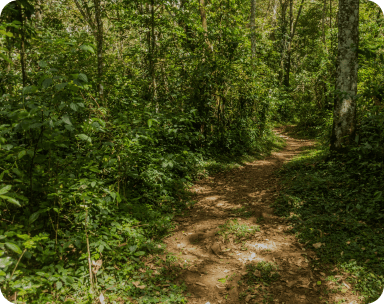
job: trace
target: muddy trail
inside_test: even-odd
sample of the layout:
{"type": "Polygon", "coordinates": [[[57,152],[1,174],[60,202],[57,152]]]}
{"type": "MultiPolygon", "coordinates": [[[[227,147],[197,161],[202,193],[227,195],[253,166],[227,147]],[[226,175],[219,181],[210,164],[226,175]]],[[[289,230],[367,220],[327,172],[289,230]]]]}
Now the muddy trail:
{"type": "Polygon", "coordinates": [[[358,303],[357,296],[351,293],[341,273],[336,282],[325,282],[324,270],[312,268],[310,261],[317,258],[315,253],[301,246],[294,235],[288,232],[290,228],[284,219],[275,216],[270,205],[278,194],[278,179],[275,173],[284,163],[301,153],[304,148],[315,144],[311,141],[290,138],[282,128],[275,130],[278,135],[284,137],[287,145],[283,150],[273,153],[264,159],[248,163],[241,167],[197,182],[191,190],[195,195],[194,199],[196,203],[180,217],[176,218],[178,224],[172,236],[166,239],[167,251],[177,256],[184,266],[179,274],[178,284],[185,283],[187,287],[188,303],[210,304],[241,303],[335,303],[342,299],[347,299],[346,303],[358,303]],[[342,292],[330,292],[332,285],[345,286],[342,292]]]}

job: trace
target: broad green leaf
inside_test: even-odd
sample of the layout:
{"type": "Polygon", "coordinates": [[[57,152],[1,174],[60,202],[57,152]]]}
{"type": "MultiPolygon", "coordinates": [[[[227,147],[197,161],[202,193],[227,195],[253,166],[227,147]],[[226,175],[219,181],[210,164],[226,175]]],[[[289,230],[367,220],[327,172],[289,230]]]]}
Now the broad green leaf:
{"type": "Polygon", "coordinates": [[[11,64],[13,64],[13,63],[7,56],[2,53],[0,53],[0,58],[1,58],[11,64]]]}
{"type": "Polygon", "coordinates": [[[28,87],[24,87],[22,91],[23,91],[23,94],[27,94],[34,93],[37,91],[37,87],[35,86],[26,86],[28,87]]]}
{"type": "Polygon", "coordinates": [[[18,206],[21,207],[21,206],[18,200],[14,199],[14,198],[2,195],[0,195],[0,198],[8,201],[9,202],[18,206]]]}
{"type": "Polygon", "coordinates": [[[0,276],[6,276],[6,273],[4,271],[0,270],[0,276]]]}
{"type": "Polygon", "coordinates": [[[68,115],[64,115],[62,118],[62,121],[69,125],[73,125],[72,124],[68,115]]]}
{"type": "Polygon", "coordinates": [[[133,255],[137,256],[140,256],[145,255],[145,252],[143,251],[138,251],[140,252],[137,252],[133,255]]]}
{"type": "Polygon", "coordinates": [[[71,132],[72,132],[76,129],[70,125],[66,125],[64,126],[65,128],[66,129],[71,132]]]}
{"type": "Polygon", "coordinates": [[[78,86],[83,87],[83,84],[80,80],[76,79],[72,81],[74,82],[73,83],[77,85],[78,86]]]}
{"type": "Polygon", "coordinates": [[[81,73],[78,75],[78,79],[84,82],[88,82],[87,76],[85,74],[81,73]]]}
{"type": "Polygon", "coordinates": [[[8,173],[9,175],[9,171],[8,170],[4,170],[0,175],[0,181],[2,181],[5,173],[8,173]]]}
{"type": "Polygon", "coordinates": [[[13,147],[13,145],[9,144],[5,144],[7,145],[2,146],[2,148],[8,151],[12,149],[13,147]]]}
{"type": "Polygon", "coordinates": [[[67,84],[68,83],[62,83],[55,85],[56,90],[60,91],[60,90],[64,89],[67,84]]]}
{"type": "Polygon", "coordinates": [[[43,60],[42,60],[38,62],[38,65],[42,68],[44,68],[48,66],[47,62],[43,60]]]}
{"type": "Polygon", "coordinates": [[[0,255],[1,257],[4,253],[4,251],[2,250],[0,250],[0,255]]]}
{"type": "Polygon", "coordinates": [[[7,36],[8,37],[14,37],[13,33],[5,31],[6,30],[0,30],[0,34],[3,35],[7,36]]]}
{"type": "Polygon", "coordinates": [[[153,122],[152,119],[149,119],[147,123],[148,123],[149,129],[151,127],[153,122]]]}
{"type": "Polygon", "coordinates": [[[8,190],[10,190],[12,186],[10,185],[6,185],[6,186],[0,189],[0,195],[1,195],[6,193],[10,191],[8,190]]]}
{"type": "Polygon", "coordinates": [[[24,150],[23,150],[19,152],[18,155],[18,159],[20,159],[24,156],[26,155],[26,151],[24,150]]]}
{"type": "Polygon", "coordinates": [[[24,240],[26,240],[30,239],[30,236],[26,234],[17,234],[18,237],[24,240]]]}
{"type": "Polygon", "coordinates": [[[56,289],[58,290],[62,288],[62,282],[61,281],[57,281],[56,284],[56,289]]]}
{"type": "Polygon", "coordinates": [[[88,45],[81,45],[80,48],[81,49],[85,51],[89,51],[88,52],[94,53],[94,51],[92,47],[88,45]]]}
{"type": "Polygon", "coordinates": [[[71,109],[75,111],[79,110],[78,109],[78,105],[75,103],[71,103],[70,106],[71,109]]]}
{"type": "Polygon", "coordinates": [[[7,242],[6,241],[5,246],[14,252],[18,254],[21,254],[22,252],[22,251],[17,245],[12,243],[7,242]]]}
{"type": "Polygon", "coordinates": [[[78,137],[82,140],[87,141],[91,143],[91,138],[88,136],[84,134],[79,134],[78,137]]]}
{"type": "Polygon", "coordinates": [[[31,215],[29,218],[29,224],[31,224],[38,219],[40,212],[38,212],[40,211],[36,212],[32,214],[31,215]]]}
{"type": "Polygon", "coordinates": [[[24,176],[23,175],[21,171],[17,168],[13,168],[12,171],[12,172],[16,174],[20,177],[24,176]]]}
{"type": "Polygon", "coordinates": [[[65,277],[63,278],[66,283],[66,284],[70,285],[74,283],[74,279],[71,277],[65,277]]]}
{"type": "Polygon", "coordinates": [[[4,258],[0,258],[0,268],[4,268],[12,264],[12,261],[10,257],[6,257],[4,258]]]}
{"type": "Polygon", "coordinates": [[[48,78],[44,80],[42,84],[42,87],[45,89],[50,86],[53,82],[52,78],[48,78]]]}

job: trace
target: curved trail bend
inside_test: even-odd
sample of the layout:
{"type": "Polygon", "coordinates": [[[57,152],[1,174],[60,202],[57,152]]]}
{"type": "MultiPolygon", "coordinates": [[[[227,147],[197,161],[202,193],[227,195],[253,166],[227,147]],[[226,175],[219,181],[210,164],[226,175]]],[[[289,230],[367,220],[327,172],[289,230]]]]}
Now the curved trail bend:
{"type": "Polygon", "coordinates": [[[199,181],[191,189],[197,196],[193,199],[197,202],[191,209],[188,215],[175,219],[178,223],[173,235],[165,240],[169,252],[178,256],[182,264],[187,265],[179,275],[179,283],[186,282],[188,295],[188,303],[205,304],[250,303],[325,303],[324,300],[339,300],[337,293],[320,299],[320,287],[315,283],[325,278],[317,270],[311,271],[309,261],[316,257],[314,253],[301,247],[294,235],[284,233],[289,229],[284,220],[274,215],[270,206],[278,192],[278,181],[274,173],[286,162],[302,152],[303,147],[314,145],[312,141],[294,139],[282,134],[283,129],[276,129],[277,133],[286,139],[286,147],[279,152],[275,152],[264,159],[245,164],[245,166],[199,181]],[[268,286],[256,283],[250,286],[244,277],[247,272],[246,264],[257,264],[262,261],[278,266],[279,278],[268,286]],[[235,224],[244,232],[258,225],[261,231],[253,231],[248,240],[231,234],[224,240],[222,235],[217,234],[227,220],[235,224]],[[241,217],[241,207],[246,207],[253,212],[251,217],[241,217]],[[245,282],[241,285],[237,284],[240,279],[245,282]],[[258,221],[258,217],[264,217],[262,221],[258,221]],[[236,209],[240,214],[233,214],[236,209]]]}

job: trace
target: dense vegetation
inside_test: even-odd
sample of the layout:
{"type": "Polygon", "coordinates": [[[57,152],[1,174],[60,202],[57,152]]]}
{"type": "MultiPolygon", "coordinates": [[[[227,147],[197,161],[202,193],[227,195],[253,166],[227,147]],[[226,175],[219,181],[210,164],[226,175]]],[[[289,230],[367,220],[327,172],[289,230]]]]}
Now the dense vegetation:
{"type": "MultiPolygon", "coordinates": [[[[381,236],[383,216],[384,99],[383,14],[373,2],[360,1],[360,20],[358,128],[355,145],[344,156],[328,155],[335,83],[337,44],[337,1],[258,1],[254,19],[249,1],[239,0],[182,1],[124,0],[113,1],[85,0],[16,0],[5,7],[0,18],[0,189],[0,281],[2,292],[10,299],[31,303],[62,302],[89,303],[108,289],[109,300],[136,300],[142,303],[181,303],[186,301],[182,294],[183,286],[164,284],[178,273],[170,264],[172,257],[157,258],[162,271],[140,272],[147,255],[162,255],[161,238],[171,230],[173,216],[188,205],[187,187],[194,179],[225,169],[246,155],[264,154],[281,145],[271,130],[274,123],[295,123],[305,135],[317,136],[322,143],[322,154],[315,157],[316,166],[310,168],[299,161],[288,168],[287,176],[298,175],[286,194],[295,202],[306,201],[294,212],[301,212],[301,228],[305,222],[327,233],[333,215],[346,220],[342,241],[366,234],[362,259],[371,259],[369,263],[355,265],[375,270],[375,275],[382,275],[384,251],[381,236]],[[103,266],[100,270],[89,262],[102,260],[103,266]],[[137,281],[145,282],[147,288],[137,288],[137,281]]],[[[383,283],[376,281],[368,286],[369,296],[376,297],[383,283]]],[[[351,259],[356,241],[344,250],[343,259],[351,259]]],[[[289,208],[290,199],[282,199],[281,212],[289,208]]],[[[332,252],[324,258],[337,260],[332,252]]]]}

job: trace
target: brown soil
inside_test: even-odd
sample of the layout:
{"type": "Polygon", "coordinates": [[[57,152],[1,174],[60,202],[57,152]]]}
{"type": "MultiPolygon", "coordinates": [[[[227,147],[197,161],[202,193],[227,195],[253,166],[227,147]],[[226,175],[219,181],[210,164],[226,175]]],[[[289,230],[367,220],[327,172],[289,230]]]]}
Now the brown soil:
{"type": "Polygon", "coordinates": [[[277,133],[286,139],[287,146],[282,150],[264,159],[249,163],[238,169],[207,178],[196,183],[191,190],[196,193],[194,198],[197,202],[185,216],[175,219],[178,223],[173,235],[165,240],[169,252],[177,255],[186,266],[179,274],[180,282],[185,282],[189,296],[188,303],[214,304],[219,303],[324,303],[336,303],[343,298],[349,303],[358,303],[357,297],[350,292],[351,285],[344,284],[343,276],[339,276],[339,282],[330,282],[325,280],[325,274],[318,269],[311,268],[311,260],[317,259],[315,253],[303,247],[292,234],[287,233],[290,228],[284,220],[274,215],[270,206],[278,192],[278,179],[274,173],[286,162],[302,152],[303,148],[313,145],[313,141],[293,139],[287,136],[283,129],[276,129],[277,133]],[[278,266],[279,278],[268,286],[258,283],[250,286],[245,277],[247,264],[258,264],[261,260],[278,266]],[[238,238],[233,235],[224,241],[222,236],[216,234],[226,221],[236,219],[240,225],[260,226],[260,231],[252,233],[251,237],[238,243],[238,238]],[[232,209],[244,207],[254,212],[252,217],[246,218],[233,215],[232,209]],[[344,290],[336,292],[337,285],[344,290]],[[272,297],[268,301],[264,298],[268,295],[272,297]],[[251,286],[255,290],[245,291],[251,286]],[[240,286],[238,280],[244,281],[240,286]],[[225,282],[219,279],[227,278],[225,282]],[[316,284],[321,280],[321,285],[316,284]]]}

